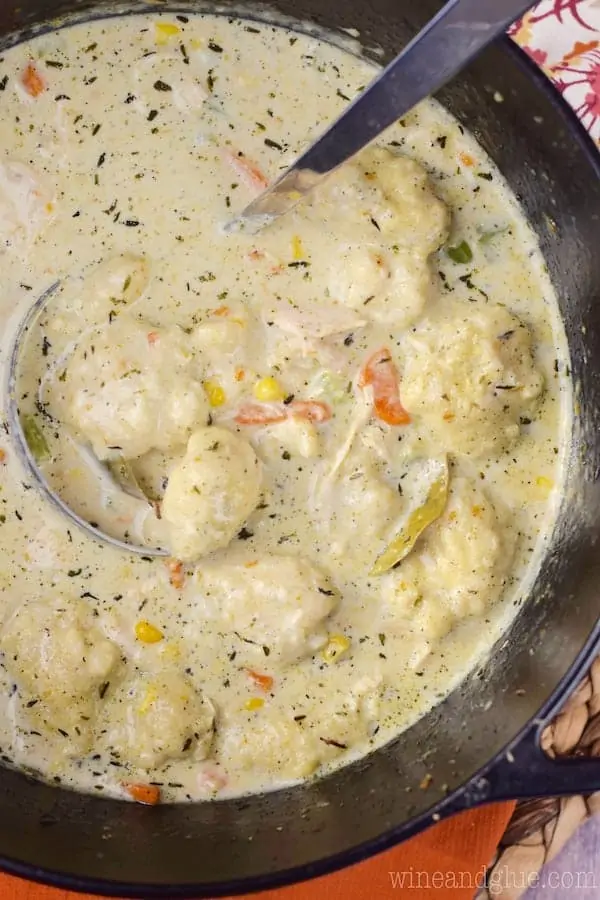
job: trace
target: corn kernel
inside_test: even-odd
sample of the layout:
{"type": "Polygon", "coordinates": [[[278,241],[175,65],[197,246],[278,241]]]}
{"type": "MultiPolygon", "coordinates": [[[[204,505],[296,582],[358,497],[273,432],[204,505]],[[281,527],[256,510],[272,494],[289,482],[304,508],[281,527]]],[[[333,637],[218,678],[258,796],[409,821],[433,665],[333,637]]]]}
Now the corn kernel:
{"type": "Polygon", "coordinates": [[[204,384],[204,388],[208,398],[210,406],[214,408],[222,406],[226,401],[226,395],[224,389],[215,382],[207,381],[204,384]]]}
{"type": "Polygon", "coordinates": [[[304,259],[305,255],[303,246],[301,240],[299,236],[293,236],[292,241],[292,255],[294,260],[296,261],[304,259]]]}
{"type": "Polygon", "coordinates": [[[161,631],[150,623],[144,620],[142,620],[135,625],[135,632],[137,639],[144,643],[154,644],[164,639],[161,631]]]}
{"type": "Polygon", "coordinates": [[[253,392],[256,399],[263,402],[276,401],[280,401],[284,399],[286,395],[283,389],[275,378],[271,376],[267,376],[256,382],[254,386],[253,392]]]}
{"type": "Polygon", "coordinates": [[[180,33],[180,29],[176,24],[165,22],[157,22],[155,25],[156,41],[159,45],[163,45],[167,43],[170,37],[180,33]]]}
{"type": "Polygon", "coordinates": [[[263,707],[265,702],[263,698],[258,697],[254,697],[245,701],[244,708],[249,711],[255,711],[263,707]]]}
{"type": "Polygon", "coordinates": [[[538,476],[536,479],[536,483],[538,486],[550,489],[554,486],[553,480],[545,476],[538,476]]]}
{"type": "Polygon", "coordinates": [[[339,634],[330,635],[328,643],[322,652],[322,656],[326,663],[331,663],[336,662],[339,658],[349,650],[351,643],[350,639],[343,635],[339,634]]]}
{"type": "Polygon", "coordinates": [[[538,476],[536,479],[536,485],[539,489],[541,494],[545,497],[549,495],[552,490],[554,486],[553,480],[545,476],[538,476]]]}
{"type": "Polygon", "coordinates": [[[158,698],[158,692],[154,686],[149,686],[147,690],[144,698],[137,711],[141,714],[147,713],[151,706],[155,703],[158,698]]]}

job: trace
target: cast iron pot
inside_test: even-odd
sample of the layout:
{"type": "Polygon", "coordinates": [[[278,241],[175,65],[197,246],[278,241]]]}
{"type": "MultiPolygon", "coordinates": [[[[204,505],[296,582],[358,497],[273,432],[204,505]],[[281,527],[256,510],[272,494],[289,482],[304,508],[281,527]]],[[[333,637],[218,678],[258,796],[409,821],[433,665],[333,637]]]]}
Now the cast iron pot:
{"type": "MultiPolygon", "coordinates": [[[[328,872],[363,859],[425,828],[435,818],[494,799],[590,792],[600,788],[600,766],[586,760],[551,762],[539,749],[539,731],[585,671],[600,641],[600,548],[600,492],[597,484],[600,455],[600,159],[573,115],[535,67],[505,39],[490,49],[439,97],[476,136],[504,173],[536,230],[559,298],[566,326],[580,413],[576,422],[566,495],[553,542],[531,593],[507,635],[495,647],[487,665],[474,673],[444,702],[395,741],[365,759],[315,783],[238,800],[147,808],[44,785],[8,768],[0,768],[0,866],[10,872],[73,889],[127,897],[217,897],[280,885],[328,872]],[[434,776],[427,790],[418,788],[425,775],[434,776]]],[[[331,29],[358,28],[365,47],[382,47],[389,60],[441,5],[436,0],[279,0],[272,5],[285,14],[331,29]]],[[[101,6],[93,0],[17,0],[0,0],[0,38],[7,46],[49,27],[125,10],[117,1],[101,6]]],[[[203,8],[202,0],[144,5],[138,0],[128,0],[127,10],[165,8],[180,12],[203,8]]],[[[217,9],[226,14],[240,8],[222,1],[217,9]]],[[[260,17],[259,6],[248,6],[247,15],[260,17]]]]}

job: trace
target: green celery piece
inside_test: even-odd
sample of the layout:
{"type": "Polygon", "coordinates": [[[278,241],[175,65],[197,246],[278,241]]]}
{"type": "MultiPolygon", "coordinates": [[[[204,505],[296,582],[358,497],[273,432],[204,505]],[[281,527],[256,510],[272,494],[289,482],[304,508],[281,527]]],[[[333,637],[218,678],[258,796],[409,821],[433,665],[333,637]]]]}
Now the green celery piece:
{"type": "Polygon", "coordinates": [[[473,254],[471,248],[467,242],[463,240],[461,243],[453,247],[448,247],[447,254],[452,261],[459,264],[465,264],[471,262],[473,258],[473,254]]]}
{"type": "Polygon", "coordinates": [[[441,516],[445,508],[448,496],[449,476],[448,468],[445,464],[442,473],[431,485],[423,504],[412,511],[401,530],[376,561],[370,572],[370,576],[376,576],[384,574],[397,565],[411,552],[422,533],[441,516]]]}
{"type": "Polygon", "coordinates": [[[21,421],[21,425],[26,443],[34,459],[39,463],[50,457],[50,449],[46,439],[41,429],[33,415],[25,415],[21,421]]]}

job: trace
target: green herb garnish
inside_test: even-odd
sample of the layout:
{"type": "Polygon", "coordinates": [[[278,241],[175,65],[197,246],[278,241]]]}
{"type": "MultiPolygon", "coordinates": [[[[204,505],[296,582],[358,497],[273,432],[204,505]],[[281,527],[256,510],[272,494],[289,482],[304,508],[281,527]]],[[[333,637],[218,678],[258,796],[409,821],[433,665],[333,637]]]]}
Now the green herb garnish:
{"type": "Polygon", "coordinates": [[[459,264],[465,264],[471,262],[473,258],[473,253],[468,243],[464,239],[461,243],[453,247],[448,247],[447,254],[452,261],[459,264]]]}

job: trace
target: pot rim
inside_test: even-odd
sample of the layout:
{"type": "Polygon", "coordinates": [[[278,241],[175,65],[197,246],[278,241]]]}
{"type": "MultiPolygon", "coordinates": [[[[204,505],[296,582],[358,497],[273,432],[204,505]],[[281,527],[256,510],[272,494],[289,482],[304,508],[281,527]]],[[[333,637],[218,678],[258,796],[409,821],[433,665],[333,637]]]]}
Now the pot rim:
{"type": "MultiPolygon", "coordinates": [[[[533,734],[538,735],[546,721],[557,711],[585,673],[600,646],[600,619],[567,672],[556,685],[541,708],[515,735],[507,744],[465,782],[425,812],[389,829],[378,837],[345,851],[310,863],[276,872],[219,883],[145,884],[74,876],[59,870],[32,865],[0,854],[0,870],[31,881],[81,893],[91,893],[109,897],[175,900],[179,898],[218,898],[258,892],[287,886],[331,874],[387,850],[422,831],[430,825],[454,813],[495,800],[510,798],[510,792],[481,796],[469,789],[510,754],[511,749],[533,734]]],[[[568,132],[578,144],[596,177],[600,181],[600,152],[574,111],[550,80],[522,49],[505,35],[495,42],[547,98],[563,121],[568,132]]],[[[570,794],[577,789],[571,784],[570,794]]],[[[599,780],[600,767],[596,767],[599,780]]],[[[57,786],[54,790],[66,790],[57,786]]]]}

